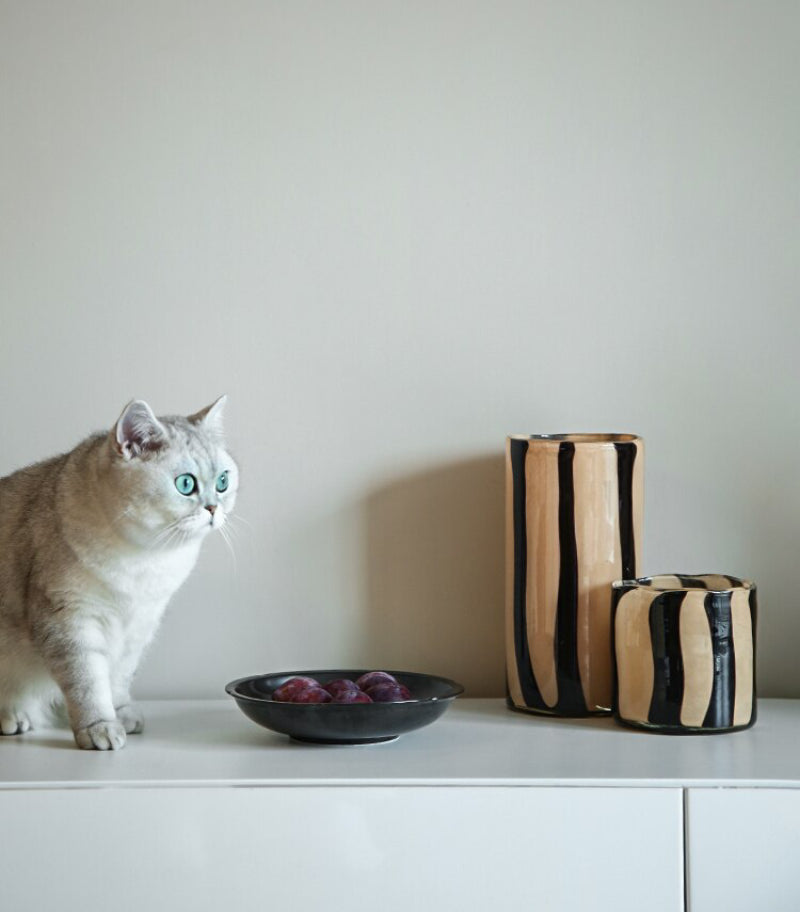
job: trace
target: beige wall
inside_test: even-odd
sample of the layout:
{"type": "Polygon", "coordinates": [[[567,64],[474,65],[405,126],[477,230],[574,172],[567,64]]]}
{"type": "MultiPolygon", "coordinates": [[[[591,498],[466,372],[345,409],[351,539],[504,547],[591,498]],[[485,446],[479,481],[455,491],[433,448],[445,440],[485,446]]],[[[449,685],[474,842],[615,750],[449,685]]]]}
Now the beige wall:
{"type": "Polygon", "coordinates": [[[788,2],[409,2],[0,2],[0,474],[70,446],[88,431],[111,424],[128,398],[143,397],[160,413],[193,410],[227,391],[231,440],[244,468],[236,567],[220,539],[208,543],[196,573],[178,596],[140,676],[140,695],[219,695],[226,680],[255,671],[354,664],[437,670],[464,680],[473,695],[503,692],[503,443],[507,432],[633,431],[647,438],[644,572],[722,571],[757,579],[762,605],[759,650],[762,693],[800,695],[800,615],[795,577],[800,521],[798,389],[799,4],[788,2]]]}

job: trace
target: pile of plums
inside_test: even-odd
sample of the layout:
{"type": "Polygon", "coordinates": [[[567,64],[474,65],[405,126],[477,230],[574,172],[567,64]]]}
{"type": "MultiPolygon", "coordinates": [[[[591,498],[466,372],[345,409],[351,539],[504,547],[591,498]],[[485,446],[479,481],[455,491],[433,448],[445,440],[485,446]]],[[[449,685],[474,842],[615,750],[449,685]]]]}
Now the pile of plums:
{"type": "Polygon", "coordinates": [[[323,685],[314,678],[306,676],[296,676],[289,679],[272,692],[272,699],[280,702],[301,703],[333,703],[346,704],[395,702],[413,699],[410,691],[390,674],[383,671],[371,671],[363,674],[355,681],[348,679],[338,679],[323,685]]]}

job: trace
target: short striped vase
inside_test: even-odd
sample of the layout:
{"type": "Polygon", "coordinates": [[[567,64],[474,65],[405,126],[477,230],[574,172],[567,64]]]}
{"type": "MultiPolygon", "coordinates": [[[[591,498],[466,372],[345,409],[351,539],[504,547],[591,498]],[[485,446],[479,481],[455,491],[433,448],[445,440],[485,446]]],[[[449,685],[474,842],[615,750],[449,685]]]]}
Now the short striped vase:
{"type": "Polygon", "coordinates": [[[508,705],[517,710],[567,716],[580,716],[611,712],[613,696],[613,668],[611,648],[611,584],[615,579],[636,575],[637,558],[640,554],[643,501],[643,440],[631,434],[573,434],[538,436],[512,436],[507,439],[506,637],[508,705]]]}
{"type": "Polygon", "coordinates": [[[752,582],[718,574],[668,575],[615,582],[613,638],[617,673],[615,717],[625,724],[667,733],[711,733],[746,729],[756,721],[755,672],[755,645],[757,610],[756,587],[752,582]]]}

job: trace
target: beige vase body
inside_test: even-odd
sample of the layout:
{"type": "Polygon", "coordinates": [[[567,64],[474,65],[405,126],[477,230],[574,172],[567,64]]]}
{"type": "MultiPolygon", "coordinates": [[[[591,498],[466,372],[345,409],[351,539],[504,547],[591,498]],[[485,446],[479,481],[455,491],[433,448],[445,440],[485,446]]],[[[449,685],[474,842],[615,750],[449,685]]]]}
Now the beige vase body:
{"type": "Polygon", "coordinates": [[[508,705],[526,711],[572,716],[611,712],[614,680],[611,640],[612,581],[635,578],[641,553],[643,498],[643,440],[632,434],[574,434],[546,436],[512,436],[507,439],[506,458],[507,571],[506,618],[508,705]]]}

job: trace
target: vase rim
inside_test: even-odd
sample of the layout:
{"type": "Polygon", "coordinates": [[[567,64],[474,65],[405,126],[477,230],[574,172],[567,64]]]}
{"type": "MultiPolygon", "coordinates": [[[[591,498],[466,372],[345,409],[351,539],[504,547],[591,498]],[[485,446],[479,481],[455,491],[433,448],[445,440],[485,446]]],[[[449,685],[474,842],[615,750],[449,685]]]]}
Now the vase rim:
{"type": "Polygon", "coordinates": [[[660,574],[649,577],[642,577],[634,579],[623,579],[612,582],[612,589],[643,589],[656,592],[681,591],[704,591],[714,593],[726,593],[738,590],[754,591],[757,587],[753,581],[726,574],[695,573],[691,574],[660,574]],[[716,582],[722,579],[728,580],[728,585],[719,586],[716,582]],[[714,585],[707,584],[709,579],[715,579],[714,585]]]}
{"type": "Polygon", "coordinates": [[[642,438],[636,434],[626,433],[561,433],[557,434],[508,434],[508,440],[519,440],[549,442],[559,443],[566,442],[596,444],[630,443],[641,442],[642,438]]]}

